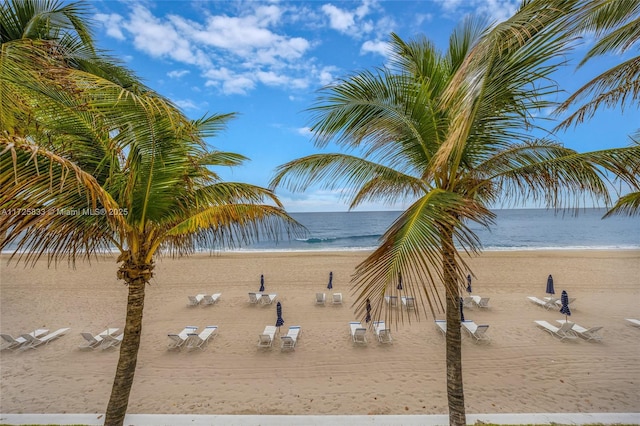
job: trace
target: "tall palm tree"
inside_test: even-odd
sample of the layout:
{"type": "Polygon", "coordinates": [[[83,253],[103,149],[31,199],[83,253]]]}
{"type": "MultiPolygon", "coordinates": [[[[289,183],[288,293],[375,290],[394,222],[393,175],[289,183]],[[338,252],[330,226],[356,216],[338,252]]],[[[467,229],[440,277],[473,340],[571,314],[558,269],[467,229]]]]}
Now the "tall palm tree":
{"type": "MultiPolygon", "coordinates": [[[[146,285],[153,275],[154,259],[161,254],[189,254],[199,247],[217,248],[246,242],[265,234],[277,238],[285,232],[298,231],[300,226],[286,214],[272,191],[252,185],[222,181],[210,167],[239,165],[246,159],[242,155],[211,150],[204,141],[220,132],[233,114],[214,115],[190,121],[170,102],[139,84],[127,70],[117,69],[121,78],[104,78],[104,68],[92,66],[92,57],[86,62],[77,62],[77,51],[66,49],[60,40],[16,38],[3,40],[0,58],[0,90],[4,97],[0,111],[0,231],[0,249],[15,248],[13,258],[33,263],[44,255],[50,260],[88,258],[99,251],[116,249],[119,253],[118,277],[129,287],[125,329],[111,395],[106,411],[105,425],[119,425],[123,423],[133,382],[141,333],[146,285]]],[[[3,4],[1,17],[3,25],[11,15],[3,4]]]]}
{"type": "MultiPolygon", "coordinates": [[[[594,58],[608,53],[621,54],[639,50],[640,44],[640,0],[589,0],[582,6],[573,24],[566,29],[572,34],[586,34],[595,36],[595,42],[578,66],[582,66],[594,58]]],[[[558,107],[557,112],[562,113],[579,103],[585,101],[558,126],[559,129],[565,129],[578,124],[594,116],[597,110],[603,107],[611,107],[620,106],[622,110],[628,107],[638,107],[640,103],[640,55],[632,55],[630,58],[596,76],[570,96],[558,107]]],[[[619,199],[607,215],[617,214],[640,215],[640,169],[635,161],[635,168],[631,166],[632,162],[626,165],[627,170],[635,179],[623,179],[632,190],[619,199]]],[[[640,128],[636,136],[632,138],[632,143],[637,145],[640,141],[640,128]]],[[[607,167],[606,159],[602,167],[607,167]]]]}
{"type": "Polygon", "coordinates": [[[610,201],[603,172],[575,152],[547,139],[534,139],[528,131],[536,128],[535,113],[551,105],[545,98],[558,90],[549,77],[561,63],[571,40],[561,37],[561,29],[574,12],[575,1],[526,1],[512,18],[491,28],[478,20],[468,20],[451,34],[448,50],[442,54],[425,37],[406,42],[391,34],[392,67],[357,73],[323,89],[314,107],[311,127],[317,147],[325,147],[331,140],[352,153],[315,154],[280,165],[270,187],[284,186],[293,191],[302,191],[321,181],[326,188],[341,188],[352,208],[372,199],[388,202],[408,201],[412,203],[382,236],[380,246],[357,267],[352,280],[357,314],[364,316],[366,300],[370,301],[375,316],[397,321],[425,316],[443,307],[441,296],[443,292],[447,324],[446,349],[448,406],[451,425],[466,425],[463,388],[459,300],[468,267],[464,254],[476,254],[482,245],[469,226],[470,222],[490,227],[495,216],[488,208],[498,201],[515,204],[532,200],[551,208],[578,207],[586,195],[605,202],[610,201]],[[412,314],[385,309],[384,294],[394,292],[398,276],[403,276],[404,292],[416,298],[418,309],[412,314]]]}

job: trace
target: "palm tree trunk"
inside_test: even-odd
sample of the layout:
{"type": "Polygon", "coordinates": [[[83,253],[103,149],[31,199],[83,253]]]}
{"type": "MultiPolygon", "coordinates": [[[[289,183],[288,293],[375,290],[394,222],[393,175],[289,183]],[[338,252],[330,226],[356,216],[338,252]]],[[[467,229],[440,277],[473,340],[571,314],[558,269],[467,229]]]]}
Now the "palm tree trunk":
{"type": "Polygon", "coordinates": [[[466,426],[466,421],[462,372],[461,329],[458,287],[457,278],[458,277],[455,250],[451,228],[446,227],[443,233],[443,269],[445,282],[447,331],[446,336],[446,355],[447,389],[449,413],[449,426],[466,426]]]}
{"type": "Polygon", "coordinates": [[[120,347],[120,354],[111,394],[106,413],[105,426],[122,426],[127,410],[130,393],[134,378],[141,335],[145,290],[147,282],[147,277],[138,277],[131,280],[128,284],[128,296],[126,320],[123,340],[120,347]]]}

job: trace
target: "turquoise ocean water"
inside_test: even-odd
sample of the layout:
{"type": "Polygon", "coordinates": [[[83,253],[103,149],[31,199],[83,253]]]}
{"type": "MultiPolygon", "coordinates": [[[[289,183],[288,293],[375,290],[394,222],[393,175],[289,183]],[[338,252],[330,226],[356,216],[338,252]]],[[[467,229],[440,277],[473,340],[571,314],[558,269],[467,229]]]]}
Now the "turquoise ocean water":
{"type": "MultiPolygon", "coordinates": [[[[543,209],[504,209],[494,211],[497,215],[496,223],[488,229],[473,224],[471,227],[481,240],[484,250],[548,250],[571,249],[640,249],[640,219],[636,217],[614,217],[602,220],[605,209],[581,209],[576,216],[573,212],[557,213],[543,209]]],[[[244,251],[266,251],[339,250],[369,250],[377,247],[380,237],[401,212],[334,212],[332,213],[294,213],[290,215],[307,227],[309,233],[306,238],[290,239],[284,238],[279,241],[265,240],[235,250],[244,251]]]]}

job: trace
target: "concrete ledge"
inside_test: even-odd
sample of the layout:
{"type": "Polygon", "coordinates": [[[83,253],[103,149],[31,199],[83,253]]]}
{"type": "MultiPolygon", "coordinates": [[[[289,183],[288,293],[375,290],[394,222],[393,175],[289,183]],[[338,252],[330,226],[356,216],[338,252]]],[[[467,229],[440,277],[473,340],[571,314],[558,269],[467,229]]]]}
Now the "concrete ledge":
{"type": "MultiPolygon", "coordinates": [[[[304,426],[330,426],[342,424],[353,426],[377,425],[392,426],[448,426],[448,415],[343,415],[328,416],[314,415],[214,415],[162,414],[127,414],[124,424],[134,426],[304,426]]],[[[598,423],[603,424],[640,424],[640,413],[519,413],[517,414],[467,414],[468,425],[478,422],[501,424],[554,424],[577,425],[598,423]]],[[[103,425],[104,414],[0,414],[0,424],[18,425],[31,424],[82,425],[103,425]]]]}

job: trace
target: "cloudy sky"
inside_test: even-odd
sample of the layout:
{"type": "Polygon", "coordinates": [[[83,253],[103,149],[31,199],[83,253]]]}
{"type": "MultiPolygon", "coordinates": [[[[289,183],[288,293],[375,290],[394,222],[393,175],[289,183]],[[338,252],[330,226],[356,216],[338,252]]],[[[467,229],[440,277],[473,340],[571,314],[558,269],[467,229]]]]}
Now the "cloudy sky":
{"type": "MultiPolygon", "coordinates": [[[[240,153],[252,159],[242,167],[218,171],[227,180],[240,181],[266,186],[277,166],[293,159],[316,152],[307,129],[310,117],[306,110],[313,105],[318,88],[351,73],[384,65],[387,58],[387,43],[390,32],[395,32],[406,40],[422,33],[444,50],[453,28],[469,13],[482,14],[492,21],[504,20],[516,10],[517,2],[508,0],[351,1],[128,1],[92,1],[98,45],[121,59],[151,87],[174,101],[190,117],[197,118],[206,114],[234,112],[238,114],[224,133],[209,142],[216,148],[240,153]]],[[[637,109],[621,114],[619,110],[603,111],[587,124],[556,136],[567,146],[581,152],[628,145],[627,136],[637,129],[640,116],[637,109]]],[[[296,195],[279,188],[278,194],[289,211],[342,211],[347,209],[338,192],[314,189],[296,195]]],[[[621,57],[612,56],[596,61],[577,72],[573,65],[555,77],[562,88],[571,91],[605,69],[621,61],[621,57]]],[[[358,210],[398,209],[404,207],[368,204],[358,210]]],[[[587,47],[580,47],[569,61],[579,59],[587,47]]],[[[323,152],[335,151],[336,147],[329,145],[323,152]]]]}

